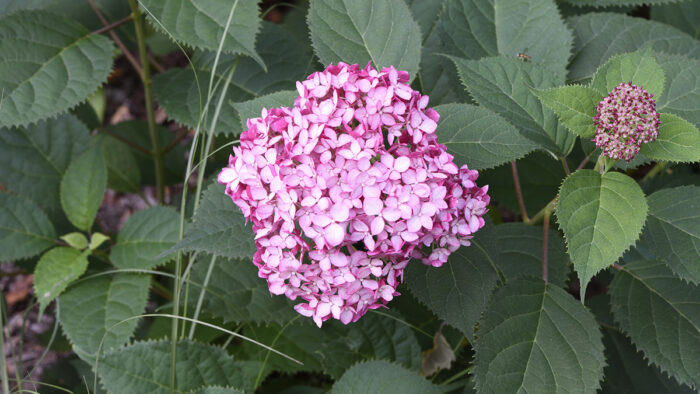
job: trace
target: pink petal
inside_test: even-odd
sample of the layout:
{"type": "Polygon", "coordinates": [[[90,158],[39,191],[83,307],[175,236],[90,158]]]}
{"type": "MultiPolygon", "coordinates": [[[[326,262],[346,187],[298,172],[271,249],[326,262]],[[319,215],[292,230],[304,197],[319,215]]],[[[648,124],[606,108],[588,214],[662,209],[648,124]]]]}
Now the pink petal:
{"type": "Polygon", "coordinates": [[[365,214],[372,216],[379,215],[382,211],[384,205],[381,199],[377,198],[365,198],[364,201],[363,206],[365,214]]]}
{"type": "Polygon", "coordinates": [[[400,173],[406,171],[410,166],[410,160],[408,157],[404,156],[399,156],[401,157],[396,158],[394,162],[394,169],[400,173]]]}
{"type": "Polygon", "coordinates": [[[385,226],[385,222],[381,216],[377,216],[372,220],[371,225],[371,234],[373,235],[377,235],[383,231],[385,226]]]}
{"type": "Polygon", "coordinates": [[[325,234],[324,238],[327,243],[332,246],[336,246],[340,245],[343,241],[345,234],[345,230],[340,225],[336,223],[332,223],[325,228],[325,234]]]}

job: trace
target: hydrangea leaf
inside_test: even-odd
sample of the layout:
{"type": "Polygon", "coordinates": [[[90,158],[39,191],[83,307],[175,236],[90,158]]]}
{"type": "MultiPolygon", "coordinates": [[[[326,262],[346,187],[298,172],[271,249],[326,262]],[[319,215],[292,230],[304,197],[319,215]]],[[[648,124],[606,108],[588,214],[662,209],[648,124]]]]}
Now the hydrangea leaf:
{"type": "Polygon", "coordinates": [[[447,263],[437,268],[424,265],[416,261],[408,265],[405,271],[405,279],[412,294],[433,311],[436,315],[447,323],[460,330],[472,342],[474,338],[474,326],[488,303],[491,293],[496,286],[498,278],[496,263],[499,254],[486,243],[495,241],[496,236],[492,226],[487,226],[478,231],[470,246],[462,247],[450,255],[447,263]]]}
{"type": "Polygon", "coordinates": [[[462,88],[457,71],[450,59],[444,56],[445,50],[437,28],[430,33],[426,40],[422,50],[419,77],[414,83],[419,91],[429,96],[431,105],[443,104],[456,102],[461,103],[465,102],[469,103],[473,101],[467,92],[462,88]]]}
{"type": "Polygon", "coordinates": [[[420,27],[425,40],[433,29],[444,2],[443,0],[433,1],[411,0],[404,0],[408,6],[414,18],[420,27]]]}
{"type": "Polygon", "coordinates": [[[415,372],[419,371],[421,363],[421,349],[415,336],[409,326],[400,322],[404,318],[393,312],[370,312],[354,323],[345,326],[337,321],[325,322],[322,330],[309,321],[298,321],[293,324],[282,326],[277,325],[255,326],[246,329],[245,334],[261,343],[272,344],[274,348],[303,362],[302,366],[250,343],[243,343],[244,351],[251,359],[268,362],[272,369],[289,373],[301,371],[323,371],[337,379],[355,363],[368,358],[381,359],[396,362],[415,372]]]}
{"type": "Polygon", "coordinates": [[[126,268],[151,269],[166,262],[172,258],[174,254],[158,257],[162,253],[176,244],[179,233],[179,215],[176,210],[170,207],[161,207],[157,206],[140,211],[131,216],[118,234],[116,244],[111,248],[110,259],[117,268],[126,268]]]}
{"type": "Polygon", "coordinates": [[[681,54],[700,59],[700,43],[688,35],[670,26],[661,23],[633,17],[617,13],[589,13],[584,15],[570,17],[566,21],[574,33],[574,48],[572,61],[569,67],[569,80],[578,81],[591,77],[597,68],[613,55],[633,51],[650,45],[654,52],[670,54],[681,54]]]}
{"type": "Polygon", "coordinates": [[[58,247],[48,251],[39,260],[34,271],[34,285],[35,293],[40,304],[40,314],[42,314],[51,301],[60,295],[67,287],[72,282],[77,279],[84,273],[87,268],[89,251],[82,252],[70,247],[58,247]]]}
{"type": "Polygon", "coordinates": [[[580,170],[565,179],[560,189],[556,210],[557,220],[566,237],[568,250],[581,283],[581,300],[585,299],[586,286],[592,277],[601,270],[615,263],[622,255],[638,238],[646,219],[648,207],[643,191],[633,179],[621,173],[609,172],[602,175],[594,170],[580,170]]]}
{"type": "Polygon", "coordinates": [[[59,185],[63,176],[71,161],[87,149],[90,145],[90,138],[88,130],[74,115],[65,114],[60,116],[23,127],[5,128],[0,130],[0,182],[12,192],[35,201],[50,217],[60,211],[59,185]]]}
{"type": "Polygon", "coordinates": [[[100,351],[104,352],[122,346],[131,338],[138,323],[138,319],[123,321],[143,313],[148,299],[148,293],[150,286],[150,276],[135,274],[118,274],[112,277],[102,276],[87,279],[72,286],[59,297],[61,309],[60,319],[63,331],[73,345],[73,349],[83,360],[94,365],[101,341],[105,338],[100,351]]]}
{"type": "MultiPolygon", "coordinates": [[[[169,393],[171,352],[169,340],[138,342],[134,344],[108,353],[98,363],[98,372],[104,386],[109,392],[120,393],[142,393],[165,394],[169,393]]],[[[249,392],[255,391],[252,385],[260,364],[244,361],[236,361],[221,347],[204,344],[187,340],[177,342],[176,379],[175,393],[187,393],[193,390],[199,390],[212,385],[237,387],[249,392]]]]}
{"type": "Polygon", "coordinates": [[[24,125],[54,116],[75,106],[85,99],[103,83],[111,70],[113,46],[110,40],[103,36],[90,34],[85,28],[69,18],[43,11],[19,11],[0,19],[0,75],[3,75],[0,87],[4,92],[0,114],[0,126],[13,126],[24,125]]]}
{"type": "Polygon", "coordinates": [[[298,92],[295,90],[285,90],[258,97],[248,101],[233,103],[231,103],[232,107],[237,111],[240,119],[242,130],[247,130],[246,124],[248,119],[260,117],[263,108],[267,109],[279,107],[292,107],[296,98],[298,97],[298,92]]]}
{"type": "Polygon", "coordinates": [[[660,114],[660,119],[661,123],[656,140],[642,145],[640,149],[640,153],[649,158],[656,160],[663,160],[675,162],[693,162],[700,161],[700,130],[691,123],[684,119],[672,114],[660,114]]]}
{"type": "Polygon", "coordinates": [[[535,278],[523,278],[510,281],[496,292],[479,325],[479,339],[475,342],[474,377],[478,392],[583,392],[590,393],[595,392],[603,375],[604,356],[600,330],[592,314],[564,290],[535,278]]]}
{"type": "Polygon", "coordinates": [[[695,38],[700,40],[700,26],[697,22],[700,18],[700,3],[689,1],[687,2],[679,2],[672,4],[654,5],[651,9],[650,15],[651,19],[673,26],[695,38]]]}
{"type": "Polygon", "coordinates": [[[193,391],[189,391],[188,394],[244,394],[244,391],[234,388],[230,387],[208,386],[197,389],[193,391]]]}
{"type": "Polygon", "coordinates": [[[4,192],[0,192],[0,261],[8,261],[26,258],[34,256],[54,245],[54,240],[56,236],[54,228],[48,218],[39,207],[30,200],[9,194],[4,192]]]}
{"type": "Polygon", "coordinates": [[[656,5],[669,3],[678,1],[680,0],[564,0],[568,3],[579,7],[586,6],[596,7],[629,6],[656,5]]]}
{"type": "Polygon", "coordinates": [[[88,240],[86,236],[82,233],[78,232],[71,232],[73,233],[66,234],[60,237],[61,240],[64,241],[72,248],[80,250],[86,249],[88,246],[88,240]]]}
{"type": "Polygon", "coordinates": [[[224,192],[225,186],[213,182],[203,193],[200,206],[194,217],[193,223],[187,230],[183,239],[166,253],[170,253],[178,250],[201,251],[235,259],[251,258],[256,250],[252,230],[247,223],[241,211],[224,192]]]}
{"type": "Polygon", "coordinates": [[[520,135],[517,129],[499,115],[485,108],[466,104],[446,104],[434,108],[440,115],[437,133],[439,142],[446,145],[449,152],[455,156],[455,163],[460,166],[466,164],[472,169],[480,170],[493,167],[512,160],[520,158],[538,147],[535,143],[520,135]]]}
{"type": "MultiPolygon", "coordinates": [[[[282,324],[299,315],[293,309],[294,303],[281,296],[273,296],[269,291],[266,280],[258,277],[257,268],[250,260],[237,260],[221,257],[217,257],[210,271],[208,284],[202,300],[202,312],[212,316],[220,317],[226,322],[262,322],[282,324]]],[[[191,280],[195,283],[204,284],[211,264],[211,256],[205,255],[200,255],[191,271],[191,280]]],[[[197,295],[188,297],[189,302],[193,308],[196,306],[201,287],[193,287],[197,295]]],[[[234,240],[233,235],[228,240],[234,240]]]]}
{"type": "Polygon", "coordinates": [[[357,63],[362,67],[370,61],[378,68],[393,66],[398,70],[407,70],[412,78],[416,76],[420,59],[422,38],[420,29],[404,0],[371,0],[362,2],[343,0],[319,0],[311,3],[307,19],[310,29],[313,46],[323,65],[342,61],[350,64],[357,63]]]}
{"type": "Polygon", "coordinates": [[[551,71],[533,63],[524,63],[513,57],[500,56],[476,60],[469,60],[458,58],[451,58],[456,65],[463,84],[479,104],[499,114],[518,128],[524,136],[557,156],[566,154],[573,148],[576,138],[561,125],[554,113],[539,102],[532,89],[545,89],[563,84],[563,77],[554,76],[551,71]]]}
{"type": "Polygon", "coordinates": [[[264,68],[265,64],[255,50],[255,41],[261,26],[261,21],[259,14],[258,1],[242,0],[227,1],[195,0],[141,0],[140,4],[147,12],[149,19],[156,28],[164,30],[176,40],[192,47],[217,50],[223,38],[222,51],[226,53],[238,53],[251,57],[264,68]]]}
{"type": "Polygon", "coordinates": [[[436,394],[444,392],[441,388],[431,383],[423,377],[396,364],[385,361],[367,361],[369,362],[358,363],[347,371],[340,379],[336,381],[331,392],[336,394],[364,393],[369,394],[392,393],[415,394],[436,394]]]}
{"type": "Polygon", "coordinates": [[[132,193],[136,193],[140,191],[141,179],[140,169],[132,151],[126,144],[108,135],[103,134],[97,136],[94,143],[101,147],[107,170],[107,187],[118,192],[132,193]]]}
{"type": "Polygon", "coordinates": [[[621,83],[630,82],[634,85],[643,87],[647,91],[657,97],[663,93],[664,83],[664,71],[657,61],[652,51],[648,48],[635,52],[618,55],[608,59],[606,63],[597,70],[592,79],[591,87],[603,95],[607,95],[610,91],[621,83]]]}
{"type": "Polygon", "coordinates": [[[594,136],[595,132],[595,126],[593,120],[598,102],[602,99],[602,95],[594,89],[588,87],[577,85],[571,85],[542,91],[538,91],[535,93],[542,103],[552,110],[557,115],[564,126],[573,133],[583,138],[590,138],[594,136]]]}
{"type": "Polygon", "coordinates": [[[657,98],[657,111],[662,112],[669,112],[677,115],[693,123],[696,127],[700,127],[700,60],[684,58],[685,57],[667,57],[661,64],[665,72],[666,78],[666,85],[663,94],[657,98]]]}
{"type": "Polygon", "coordinates": [[[642,235],[642,243],[659,259],[665,262],[667,266],[682,278],[696,284],[700,284],[700,230],[700,186],[683,186],[674,188],[660,190],[647,197],[649,208],[649,214],[645,230],[642,235]]]}
{"type": "Polygon", "coordinates": [[[107,183],[107,170],[101,148],[98,144],[93,146],[70,163],[61,181],[60,188],[60,195],[61,205],[67,217],[78,229],[86,231],[91,228],[104,195],[107,183]]]}
{"type": "MultiPolygon", "coordinates": [[[[498,258],[498,266],[508,280],[514,279],[521,276],[527,276],[542,277],[542,263],[543,231],[541,227],[528,225],[523,223],[504,223],[495,227],[500,251],[498,258]]],[[[569,260],[564,242],[558,232],[550,231],[548,235],[548,281],[556,286],[565,287],[568,279],[568,275],[570,271],[569,260]]]]}
{"type": "Polygon", "coordinates": [[[687,283],[675,276],[671,270],[660,260],[639,260],[625,265],[623,270],[617,273],[609,289],[613,314],[616,320],[638,349],[642,351],[647,359],[657,365],[666,373],[692,388],[700,387],[700,311],[697,307],[697,301],[700,297],[700,286],[687,283]]]}

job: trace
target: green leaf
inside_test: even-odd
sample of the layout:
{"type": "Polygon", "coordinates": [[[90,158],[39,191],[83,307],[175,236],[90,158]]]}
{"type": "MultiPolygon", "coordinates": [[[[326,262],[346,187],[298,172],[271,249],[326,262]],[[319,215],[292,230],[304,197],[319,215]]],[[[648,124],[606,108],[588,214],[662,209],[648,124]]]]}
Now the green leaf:
{"type": "Polygon", "coordinates": [[[414,394],[436,394],[444,392],[440,388],[419,375],[391,362],[383,361],[366,361],[368,362],[359,363],[348,370],[340,379],[336,381],[331,392],[335,394],[363,393],[368,394],[387,394],[391,393],[414,394]]]}
{"type": "Polygon", "coordinates": [[[110,238],[108,236],[98,232],[96,232],[92,234],[89,245],[88,245],[90,250],[95,250],[101,246],[104,242],[109,240],[110,238]]]}
{"type": "Polygon", "coordinates": [[[651,49],[648,46],[646,49],[635,52],[618,55],[608,59],[606,63],[598,69],[594,75],[591,83],[591,87],[602,95],[607,95],[610,91],[621,83],[630,82],[635,85],[640,86],[657,97],[662,94],[664,85],[664,71],[657,61],[651,49]]]}
{"type": "Polygon", "coordinates": [[[584,138],[590,138],[594,136],[595,132],[595,128],[593,120],[598,102],[602,99],[602,95],[591,88],[578,85],[569,85],[535,93],[542,103],[552,110],[568,130],[577,135],[584,138]]]}
{"type": "MultiPolygon", "coordinates": [[[[293,309],[293,303],[282,296],[275,296],[270,294],[266,280],[258,277],[257,268],[250,260],[237,260],[217,257],[211,270],[210,277],[202,302],[202,311],[209,315],[220,317],[226,322],[263,322],[284,324],[298,315],[293,309]]],[[[200,255],[191,271],[191,280],[195,283],[204,284],[211,261],[211,256],[205,255],[200,255]]],[[[196,306],[201,290],[201,286],[192,286],[198,296],[189,296],[188,300],[192,308],[196,306]]]]}
{"type": "Polygon", "coordinates": [[[404,0],[410,9],[414,18],[419,25],[421,29],[424,39],[427,38],[430,33],[433,29],[443,5],[444,1],[442,0],[433,1],[413,0],[404,0]]]}
{"type": "Polygon", "coordinates": [[[496,235],[492,227],[489,225],[479,230],[469,247],[462,247],[450,255],[447,263],[440,267],[427,266],[416,261],[408,265],[405,271],[405,279],[412,294],[428,307],[441,319],[452,326],[459,329],[470,341],[474,340],[474,327],[481,314],[485,309],[498,279],[496,264],[498,257],[498,251],[493,251],[487,243],[495,241],[496,235]]]}
{"type": "Polygon", "coordinates": [[[26,258],[34,256],[54,245],[55,231],[53,226],[45,214],[30,200],[12,195],[4,192],[0,192],[0,261],[8,261],[26,258]]]}
{"type": "Polygon", "coordinates": [[[251,343],[243,343],[243,350],[253,360],[268,361],[272,369],[289,373],[301,371],[322,371],[337,379],[355,363],[368,358],[379,359],[396,362],[413,371],[419,371],[421,363],[421,349],[411,328],[402,322],[402,316],[393,312],[380,314],[375,312],[370,312],[355,323],[344,325],[337,321],[327,321],[321,330],[307,319],[286,326],[272,325],[257,327],[253,326],[245,330],[246,335],[260,342],[269,344],[276,349],[303,362],[303,367],[251,343]]]}
{"type": "Polygon", "coordinates": [[[91,228],[104,195],[107,182],[107,170],[100,146],[95,145],[71,162],[62,178],[60,186],[60,198],[63,209],[68,218],[78,229],[86,231],[91,228]]]}
{"type": "Polygon", "coordinates": [[[319,0],[311,3],[307,19],[310,29],[313,46],[323,65],[342,61],[350,64],[357,63],[363,68],[370,60],[376,68],[393,66],[398,70],[407,70],[413,79],[418,71],[422,39],[420,28],[413,18],[404,0],[373,0],[362,2],[338,0],[319,0]]]}
{"type": "Polygon", "coordinates": [[[101,35],[91,34],[82,26],[68,18],[44,11],[20,11],[0,19],[0,75],[3,75],[0,85],[5,94],[0,109],[0,126],[18,126],[48,118],[65,111],[80,103],[99,87],[106,79],[111,70],[113,46],[108,38],[101,35]]]}
{"type": "Polygon", "coordinates": [[[58,247],[48,251],[39,259],[34,272],[34,285],[35,293],[40,304],[40,314],[42,314],[51,301],[60,295],[70,284],[81,276],[87,268],[89,251],[82,252],[78,250],[68,247],[58,247]]]}
{"type": "Polygon", "coordinates": [[[434,105],[439,104],[443,104],[456,102],[461,103],[471,103],[473,101],[467,92],[462,88],[457,71],[452,61],[444,56],[447,51],[443,43],[436,27],[430,34],[426,40],[422,50],[419,77],[413,84],[415,89],[420,91],[430,97],[430,104],[434,105]]]}
{"type": "Polygon", "coordinates": [[[244,394],[244,391],[230,387],[206,386],[187,393],[190,394],[244,394]]]}
{"type": "Polygon", "coordinates": [[[522,62],[513,57],[498,56],[479,60],[467,60],[452,57],[464,85],[479,104],[498,113],[520,130],[523,136],[533,141],[543,148],[557,155],[565,155],[573,148],[576,138],[559,123],[554,113],[542,105],[533,93],[532,88],[545,89],[563,84],[563,78],[553,75],[551,71],[535,64],[522,62]]]}
{"type": "Polygon", "coordinates": [[[640,154],[655,160],[662,160],[676,162],[693,162],[700,161],[700,130],[691,123],[675,115],[669,114],[660,114],[660,119],[661,123],[656,141],[641,145],[640,154]]]}
{"type": "MultiPolygon", "coordinates": [[[[137,393],[168,394],[170,386],[170,361],[172,357],[169,340],[152,342],[139,342],[105,355],[99,362],[98,373],[105,388],[111,393],[137,393]]],[[[176,378],[176,393],[183,393],[213,385],[240,387],[251,393],[254,389],[251,383],[257,374],[259,364],[242,361],[235,361],[220,347],[184,340],[177,343],[176,378]]]]}
{"type": "Polygon", "coordinates": [[[135,268],[148,270],[165,263],[174,257],[173,253],[159,258],[159,255],[176,244],[179,234],[179,215],[175,209],[171,207],[156,206],[135,213],[127,220],[117,237],[116,244],[111,248],[110,259],[117,268],[135,268]]]}
{"type": "Polygon", "coordinates": [[[233,103],[231,103],[232,107],[237,111],[240,119],[242,129],[247,131],[247,126],[246,124],[248,119],[257,118],[261,116],[261,112],[263,108],[269,109],[279,107],[292,107],[296,98],[298,97],[298,92],[295,90],[290,90],[288,91],[280,91],[256,98],[248,101],[233,103]]]}
{"type": "Polygon", "coordinates": [[[661,260],[640,260],[625,265],[624,270],[617,273],[609,288],[613,315],[620,326],[629,336],[638,349],[642,350],[647,359],[657,365],[665,372],[679,381],[694,388],[700,387],[700,310],[696,307],[700,296],[700,286],[689,284],[676,277],[661,260]]]}
{"type": "Polygon", "coordinates": [[[102,134],[97,136],[95,143],[101,147],[107,170],[107,187],[119,192],[132,193],[137,193],[140,191],[141,179],[140,169],[131,149],[124,143],[111,136],[102,134]]]}
{"type": "Polygon", "coordinates": [[[90,146],[89,130],[74,116],[67,113],[60,116],[23,127],[0,129],[0,182],[9,190],[35,202],[50,216],[61,211],[59,192],[59,184],[70,162],[90,146]]]}
{"type": "Polygon", "coordinates": [[[648,208],[643,191],[633,179],[621,173],[609,172],[602,175],[592,170],[580,170],[565,179],[560,190],[556,211],[558,222],[566,237],[568,250],[581,283],[581,300],[585,298],[586,285],[595,274],[616,262],[629,247],[637,240],[645,222],[648,208]]]}
{"type": "Polygon", "coordinates": [[[663,93],[657,100],[657,111],[662,112],[670,112],[679,116],[693,123],[696,127],[700,127],[700,61],[676,56],[663,59],[662,66],[665,72],[666,78],[666,85],[663,93]]]}
{"type": "Polygon", "coordinates": [[[176,40],[192,47],[217,50],[226,30],[226,36],[223,42],[222,51],[226,53],[238,53],[251,57],[265,68],[265,64],[255,50],[255,41],[261,25],[261,20],[259,16],[258,1],[243,1],[237,0],[230,2],[203,0],[141,0],[140,4],[148,13],[149,19],[156,28],[164,30],[176,40]]]}
{"type": "MultiPolygon", "coordinates": [[[[495,227],[498,239],[499,250],[498,265],[508,280],[514,279],[521,276],[527,276],[542,277],[542,269],[543,228],[537,226],[533,226],[522,223],[504,223],[495,227]]],[[[569,261],[564,242],[558,232],[550,231],[548,235],[548,281],[556,286],[565,287],[570,270],[569,261]]]]}
{"type": "Polygon", "coordinates": [[[73,232],[62,236],[59,238],[64,241],[72,248],[80,250],[86,249],[88,246],[88,241],[84,234],[77,232],[73,232]]]}
{"type": "Polygon", "coordinates": [[[138,323],[138,319],[130,319],[143,313],[148,299],[148,294],[151,276],[135,274],[117,274],[112,277],[102,276],[94,277],[80,282],[72,286],[59,297],[60,305],[60,320],[64,332],[73,345],[73,350],[84,360],[89,363],[94,364],[102,340],[101,352],[121,347],[131,338],[138,323]]]}
{"type": "Polygon", "coordinates": [[[645,230],[642,235],[642,242],[659,259],[663,261],[680,277],[696,284],[700,284],[700,220],[700,186],[683,186],[669,189],[662,189],[648,196],[649,214],[645,230]]]}
{"type": "Polygon", "coordinates": [[[660,23],[617,13],[589,13],[584,15],[567,18],[568,26],[573,30],[575,46],[571,63],[569,67],[569,79],[575,81],[582,80],[592,76],[598,67],[611,57],[617,54],[634,51],[650,45],[654,52],[672,54],[681,54],[696,58],[700,57],[700,42],[673,27],[660,23]]]}
{"type": "Polygon", "coordinates": [[[531,62],[541,64],[550,69],[563,78],[570,54],[573,40],[572,34],[564,23],[553,0],[528,0],[515,2],[510,0],[449,0],[445,5],[436,25],[443,43],[442,53],[469,59],[477,59],[501,54],[516,60],[518,53],[527,53],[531,58],[531,62]],[[556,40],[546,40],[542,37],[556,37],[556,40]]]}
{"type": "MultiPolygon", "coordinates": [[[[191,69],[180,69],[174,68],[153,77],[153,89],[154,95],[159,104],[163,107],[170,118],[179,124],[192,128],[196,128],[199,120],[206,107],[208,87],[211,73],[203,71],[197,71],[197,79],[191,69]]],[[[232,83],[228,88],[217,122],[216,128],[218,133],[238,134],[240,122],[235,111],[231,111],[227,106],[230,101],[238,101],[250,99],[254,96],[232,83]]],[[[223,88],[224,80],[217,87],[212,96],[207,112],[200,125],[200,130],[209,130],[223,88]]],[[[218,80],[214,78],[215,86],[218,80]]]]}
{"type": "Polygon", "coordinates": [[[622,6],[633,6],[652,5],[663,4],[678,1],[680,0],[566,0],[566,2],[578,7],[586,6],[599,7],[622,6]]]}
{"type": "Polygon", "coordinates": [[[650,18],[654,20],[673,26],[697,39],[700,39],[700,26],[697,22],[700,18],[700,3],[689,1],[687,2],[679,2],[676,4],[670,4],[658,5],[651,7],[650,18]]]}
{"type": "Polygon", "coordinates": [[[437,133],[439,142],[446,145],[449,152],[455,156],[455,163],[459,165],[467,164],[469,168],[479,170],[493,167],[512,160],[520,158],[537,148],[536,144],[526,138],[521,136],[518,130],[499,115],[485,108],[466,104],[446,104],[434,108],[440,115],[437,133]]]}
{"type": "Polygon", "coordinates": [[[246,225],[246,221],[241,211],[224,191],[225,187],[213,182],[203,193],[200,206],[194,217],[193,223],[187,230],[183,239],[167,252],[170,253],[178,250],[201,251],[235,259],[251,258],[256,250],[254,242],[252,229],[246,225]]]}
{"type": "Polygon", "coordinates": [[[599,387],[599,382],[603,376],[604,357],[600,331],[592,314],[583,306],[562,289],[534,278],[522,278],[510,282],[495,292],[492,302],[479,325],[479,337],[475,344],[474,375],[477,391],[501,393],[530,392],[565,392],[594,393],[599,387]]]}

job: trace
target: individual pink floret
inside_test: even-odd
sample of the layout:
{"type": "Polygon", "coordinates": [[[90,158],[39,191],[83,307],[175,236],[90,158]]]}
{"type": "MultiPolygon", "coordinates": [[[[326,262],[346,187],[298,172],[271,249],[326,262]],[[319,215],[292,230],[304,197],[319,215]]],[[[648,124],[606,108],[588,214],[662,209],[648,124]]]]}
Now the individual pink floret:
{"type": "Polygon", "coordinates": [[[257,248],[253,261],[259,269],[259,276],[267,280],[271,293],[304,300],[294,307],[301,314],[312,318],[318,326],[331,317],[347,323],[357,320],[368,311],[383,306],[399,293],[395,290],[403,278],[403,270],[412,258],[436,267],[446,262],[449,255],[463,245],[468,245],[473,233],[483,226],[489,200],[488,186],[476,186],[477,171],[457,167],[443,145],[437,143],[436,130],[439,114],[428,106],[428,98],[409,88],[409,73],[389,67],[378,71],[368,65],[363,70],[357,65],[338,63],[297,83],[298,96],[292,108],[263,109],[261,118],[249,119],[228,166],[220,172],[218,181],[226,186],[226,192],[252,222],[257,248]]]}
{"type": "Polygon", "coordinates": [[[594,122],[597,127],[595,136],[593,140],[598,148],[602,148],[605,156],[615,159],[622,159],[629,162],[637,155],[642,144],[656,140],[660,123],[659,115],[656,110],[656,105],[652,95],[641,87],[628,82],[619,84],[597,105],[594,122]]]}

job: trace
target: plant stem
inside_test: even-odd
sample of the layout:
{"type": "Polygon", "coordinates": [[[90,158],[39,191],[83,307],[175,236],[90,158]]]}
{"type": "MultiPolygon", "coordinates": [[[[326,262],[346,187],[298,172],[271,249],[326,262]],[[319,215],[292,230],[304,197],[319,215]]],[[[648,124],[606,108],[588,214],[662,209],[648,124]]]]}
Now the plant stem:
{"type": "Polygon", "coordinates": [[[1,350],[0,359],[0,367],[2,375],[2,386],[3,394],[10,394],[9,384],[9,380],[5,357],[5,344],[4,340],[5,332],[4,325],[5,317],[4,308],[5,300],[3,295],[3,299],[0,299],[0,352],[1,350]]]}
{"type": "Polygon", "coordinates": [[[92,32],[90,33],[93,34],[100,34],[111,31],[112,30],[116,28],[133,20],[133,14],[131,14],[126,17],[116,22],[106,25],[99,29],[92,32]]]}
{"type": "MultiPolygon", "coordinates": [[[[120,49],[124,55],[131,64],[137,71],[140,74],[142,74],[142,70],[134,56],[126,47],[113,30],[109,30],[110,36],[120,49]]],[[[104,26],[109,26],[108,22],[95,3],[94,0],[87,0],[90,6],[98,17],[104,26]]],[[[132,13],[132,19],[135,19],[132,13]]]]}
{"type": "Polygon", "coordinates": [[[663,161],[659,162],[657,162],[653,168],[642,178],[642,181],[644,181],[654,177],[664,170],[667,166],[667,162],[663,161]]]}
{"type": "Polygon", "coordinates": [[[553,212],[556,201],[558,196],[554,196],[556,197],[552,200],[534,216],[528,220],[523,222],[526,224],[533,225],[537,224],[542,220],[543,220],[545,215],[547,211],[552,212],[553,212]]]}
{"type": "Polygon", "coordinates": [[[546,283],[548,280],[548,243],[549,225],[551,213],[551,209],[546,209],[544,213],[543,234],[542,267],[542,278],[546,283]]]}
{"type": "Polygon", "coordinates": [[[513,159],[511,162],[511,166],[515,188],[517,198],[519,206],[524,222],[530,221],[527,214],[523,196],[516,163],[513,159]]]}
{"type": "Polygon", "coordinates": [[[576,170],[580,170],[581,169],[587,164],[590,159],[592,152],[585,157],[577,167],[576,170]]]}
{"type": "Polygon", "coordinates": [[[571,173],[567,162],[565,157],[561,155],[560,160],[562,164],[564,169],[567,176],[571,173]]]}
{"type": "Polygon", "coordinates": [[[156,181],[156,194],[158,201],[162,204],[164,200],[164,178],[163,155],[156,126],[154,108],[154,104],[150,74],[150,65],[148,59],[145,38],[142,21],[142,15],[136,0],[128,0],[134,17],[135,29],[141,62],[141,77],[144,89],[148,126],[152,147],[156,181]]]}

